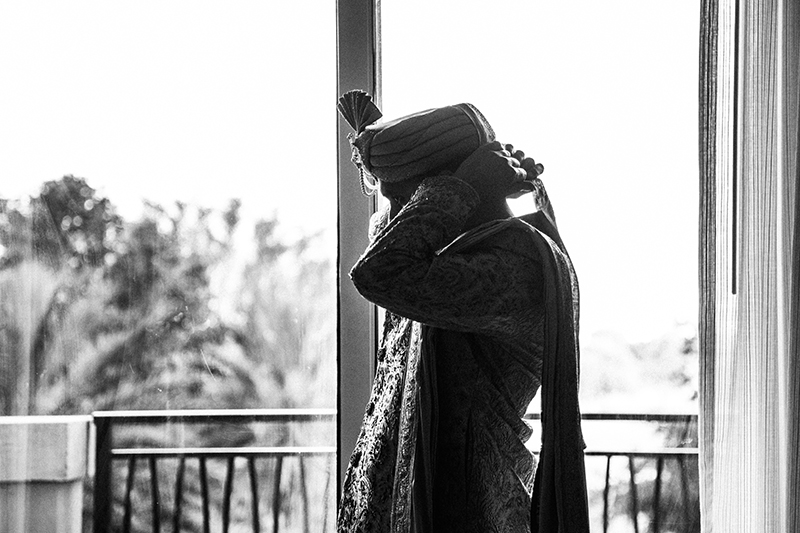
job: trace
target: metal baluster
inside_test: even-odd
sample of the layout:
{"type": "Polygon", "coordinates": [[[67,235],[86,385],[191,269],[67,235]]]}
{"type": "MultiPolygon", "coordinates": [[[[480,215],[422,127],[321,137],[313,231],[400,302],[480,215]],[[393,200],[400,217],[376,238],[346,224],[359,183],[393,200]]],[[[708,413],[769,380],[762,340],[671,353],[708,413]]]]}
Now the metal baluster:
{"type": "MultiPolygon", "coordinates": [[[[686,517],[690,517],[688,527],[691,526],[696,518],[694,512],[693,508],[690,512],[689,505],[688,485],[686,479],[684,459],[680,454],[677,459],[679,465],[681,478],[683,511],[682,516],[686,517]]],[[[678,446],[681,447],[685,446],[689,440],[690,431],[694,425],[692,417],[687,417],[684,424],[681,435],[681,440],[678,446]]],[[[696,444],[697,435],[695,434],[694,439],[696,444]]]]}
{"type": "Polygon", "coordinates": [[[248,468],[250,480],[251,491],[252,511],[253,529],[254,533],[260,533],[259,499],[258,495],[257,476],[256,466],[254,457],[248,457],[248,468]]]}
{"type": "Polygon", "coordinates": [[[283,456],[280,455],[276,457],[276,462],[274,482],[273,503],[273,533],[278,533],[279,529],[279,523],[281,500],[281,496],[280,489],[282,472],[283,462],[283,456]]]}
{"type": "Polygon", "coordinates": [[[657,472],[655,484],[654,504],[653,533],[659,533],[660,529],[660,504],[662,477],[664,459],[660,455],[657,459],[657,472]]]}
{"type": "Polygon", "coordinates": [[[128,468],[125,493],[124,498],[123,530],[124,533],[130,533],[131,515],[131,494],[133,489],[133,485],[135,473],[136,459],[133,455],[128,460],[128,468]]]}
{"type": "Polygon", "coordinates": [[[153,533],[160,533],[160,501],[157,476],[156,461],[155,457],[149,457],[149,466],[151,482],[151,498],[152,506],[153,528],[153,533]]]}
{"type": "Polygon", "coordinates": [[[231,496],[233,488],[235,460],[236,459],[232,456],[228,458],[227,465],[227,472],[224,487],[222,516],[223,514],[223,533],[227,533],[229,531],[230,521],[230,514],[231,496]]]}
{"type": "Polygon", "coordinates": [[[298,455],[301,490],[301,496],[304,514],[303,513],[304,529],[304,533],[310,533],[309,510],[309,501],[307,487],[305,465],[303,455],[298,455]]]}
{"type": "Polygon", "coordinates": [[[95,454],[95,467],[93,515],[93,533],[107,533],[111,520],[111,506],[113,501],[112,482],[112,423],[111,419],[95,416],[94,421],[96,431],[95,454]]]}
{"type": "Polygon", "coordinates": [[[634,533],[639,533],[638,520],[638,510],[639,512],[638,498],[635,475],[633,455],[628,456],[629,461],[630,481],[631,507],[631,511],[634,529],[634,533]]]}
{"type": "Polygon", "coordinates": [[[690,509],[689,498],[689,491],[687,478],[685,461],[683,456],[678,456],[677,458],[679,465],[682,494],[682,501],[683,511],[682,516],[687,517],[689,516],[690,509]]]}
{"type": "Polygon", "coordinates": [[[610,463],[612,455],[606,455],[607,461],[605,479],[605,484],[603,492],[603,532],[607,533],[608,529],[609,521],[609,501],[610,479],[610,463]]]}
{"type": "Polygon", "coordinates": [[[203,518],[203,533],[210,533],[210,521],[208,487],[206,464],[206,457],[199,457],[199,470],[201,489],[202,510],[203,518]]]}
{"type": "Polygon", "coordinates": [[[684,422],[683,429],[682,427],[680,442],[678,443],[678,447],[682,447],[687,445],[687,442],[689,437],[689,433],[693,425],[692,417],[687,416],[684,422]]]}
{"type": "Polygon", "coordinates": [[[328,529],[328,521],[330,496],[331,488],[332,473],[335,467],[335,454],[333,461],[327,461],[325,488],[324,490],[323,521],[322,533],[326,533],[328,529]]]}
{"type": "Polygon", "coordinates": [[[181,456],[179,459],[176,480],[176,487],[174,508],[173,517],[173,533],[180,533],[180,523],[182,511],[183,482],[185,466],[185,456],[181,456]]]}

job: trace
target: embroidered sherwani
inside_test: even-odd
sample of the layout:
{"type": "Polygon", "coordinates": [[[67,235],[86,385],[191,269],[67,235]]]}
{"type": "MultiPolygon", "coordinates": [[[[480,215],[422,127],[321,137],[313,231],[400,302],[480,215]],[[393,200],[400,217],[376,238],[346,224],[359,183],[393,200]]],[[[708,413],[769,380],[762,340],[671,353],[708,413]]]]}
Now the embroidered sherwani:
{"type": "Polygon", "coordinates": [[[517,218],[493,222],[462,235],[464,224],[480,200],[471,187],[453,176],[440,176],[426,179],[406,206],[387,224],[378,223],[370,245],[350,274],[357,289],[366,298],[387,310],[374,381],[361,432],[345,476],[337,528],[342,532],[413,532],[417,533],[524,532],[531,531],[531,501],[536,461],[525,445],[532,429],[521,419],[541,383],[546,322],[542,253],[530,233],[551,242],[525,221],[517,218]]]}

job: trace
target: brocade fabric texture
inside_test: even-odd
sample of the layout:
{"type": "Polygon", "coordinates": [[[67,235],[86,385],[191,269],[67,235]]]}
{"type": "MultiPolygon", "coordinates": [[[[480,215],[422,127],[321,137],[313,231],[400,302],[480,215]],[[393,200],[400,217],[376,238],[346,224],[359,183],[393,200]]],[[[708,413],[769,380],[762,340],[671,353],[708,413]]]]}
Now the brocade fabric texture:
{"type": "Polygon", "coordinates": [[[339,532],[447,533],[530,532],[531,500],[536,460],[525,444],[532,430],[522,418],[541,381],[544,327],[543,275],[541,261],[529,233],[536,230],[518,218],[494,222],[471,231],[454,242],[479,199],[472,187],[450,175],[425,179],[410,202],[388,224],[384,212],[371,223],[371,244],[350,273],[355,286],[364,297],[387,310],[372,390],[361,431],[344,480],[338,518],[339,532]]]}

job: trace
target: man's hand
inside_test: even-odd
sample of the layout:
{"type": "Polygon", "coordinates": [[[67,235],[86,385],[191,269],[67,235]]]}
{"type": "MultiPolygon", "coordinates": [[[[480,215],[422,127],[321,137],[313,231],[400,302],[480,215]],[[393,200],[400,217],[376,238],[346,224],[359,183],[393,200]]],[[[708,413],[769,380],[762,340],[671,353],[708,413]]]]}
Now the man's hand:
{"type": "Polygon", "coordinates": [[[514,157],[513,146],[503,145],[496,141],[484,145],[479,148],[464,161],[455,172],[455,176],[470,184],[476,191],[484,202],[518,196],[534,189],[533,182],[528,180],[528,171],[521,165],[525,158],[521,152],[517,151],[522,157],[514,157]]]}
{"type": "Polygon", "coordinates": [[[525,156],[524,151],[516,150],[510,145],[505,145],[505,149],[512,154],[513,157],[520,161],[521,167],[526,171],[527,175],[526,181],[530,183],[531,188],[524,190],[517,194],[510,196],[515,198],[527,192],[532,192],[537,210],[546,214],[552,224],[555,226],[555,214],[543,182],[538,176],[544,172],[544,166],[525,156]]]}
{"type": "Polygon", "coordinates": [[[512,157],[519,161],[520,165],[527,173],[525,180],[527,183],[517,192],[513,192],[507,197],[516,198],[528,192],[533,192],[537,199],[537,205],[539,205],[538,198],[540,191],[547,195],[544,191],[544,185],[538,177],[544,172],[544,167],[541,163],[536,163],[531,157],[526,157],[523,151],[514,149],[513,145],[507,144],[503,146],[506,152],[510,153],[512,157]]]}

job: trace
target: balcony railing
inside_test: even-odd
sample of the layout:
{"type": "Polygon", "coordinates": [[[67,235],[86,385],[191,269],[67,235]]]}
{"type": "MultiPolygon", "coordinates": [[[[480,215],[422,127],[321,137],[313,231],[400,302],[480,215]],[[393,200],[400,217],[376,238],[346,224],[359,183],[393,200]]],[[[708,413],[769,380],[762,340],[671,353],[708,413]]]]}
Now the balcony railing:
{"type": "MultiPolygon", "coordinates": [[[[308,458],[321,457],[326,464],[324,499],[328,499],[333,488],[336,451],[334,446],[273,446],[129,448],[116,448],[114,441],[114,431],[126,426],[203,425],[222,425],[229,428],[252,423],[305,424],[312,422],[328,422],[335,432],[336,410],[324,409],[279,409],[275,410],[238,410],[94,412],[96,431],[96,457],[93,516],[93,532],[106,533],[113,522],[114,491],[113,474],[116,463],[127,463],[126,479],[122,501],[121,530],[126,533],[132,530],[132,522],[135,510],[132,502],[138,462],[145,462],[149,475],[149,512],[153,533],[162,532],[162,488],[159,482],[159,464],[166,460],[177,460],[174,482],[171,515],[171,531],[181,532],[187,460],[196,461],[202,513],[202,532],[211,533],[211,503],[208,468],[209,461],[225,461],[224,483],[222,488],[221,531],[228,532],[232,524],[231,510],[237,459],[245,462],[249,480],[250,521],[254,532],[262,531],[260,505],[261,484],[256,462],[271,461],[272,517],[270,531],[278,533],[281,529],[282,480],[287,460],[294,460],[302,480],[299,489],[303,506],[303,531],[312,531],[308,518],[311,507],[308,496],[308,487],[305,481],[305,465],[308,458]]],[[[323,530],[327,529],[325,522],[327,513],[323,513],[323,530]]]]}
{"type": "MultiPolygon", "coordinates": [[[[698,463],[697,432],[697,414],[630,414],[584,413],[582,417],[583,422],[638,422],[657,423],[671,426],[678,431],[677,439],[679,446],[655,448],[608,449],[590,448],[584,451],[587,458],[595,457],[605,459],[605,473],[602,494],[602,532],[608,533],[610,521],[611,458],[619,458],[627,461],[629,481],[628,486],[628,506],[633,533],[638,533],[643,530],[659,533],[663,532],[663,516],[662,501],[664,468],[672,462],[676,466],[680,496],[680,508],[677,514],[683,518],[676,531],[699,531],[699,503],[691,491],[692,485],[696,485],[698,463]],[[645,528],[640,527],[642,506],[640,505],[639,486],[636,478],[637,468],[636,462],[655,461],[655,475],[651,497],[650,513],[648,513],[649,527],[645,528]]],[[[539,414],[532,413],[525,417],[536,421],[540,418],[539,414]]]]}
{"type": "MultiPolygon", "coordinates": [[[[292,490],[299,495],[300,524],[293,523],[292,531],[332,531],[332,500],[335,489],[335,447],[326,445],[302,446],[291,445],[271,446],[154,447],[146,446],[116,447],[114,437],[122,428],[206,425],[220,425],[224,428],[240,428],[259,423],[303,425],[318,422],[328,425],[330,441],[334,440],[336,414],[334,410],[222,410],[202,411],[94,412],[96,431],[96,457],[93,517],[94,531],[106,533],[111,524],[123,532],[142,531],[142,524],[149,522],[146,530],[159,533],[171,521],[168,531],[189,531],[183,525],[186,488],[190,483],[200,494],[192,503],[201,509],[203,533],[220,529],[212,528],[211,509],[222,509],[214,524],[221,523],[221,531],[228,532],[233,526],[234,485],[237,472],[247,476],[247,495],[238,497],[237,531],[241,528],[243,519],[242,502],[249,502],[249,527],[253,532],[268,531],[277,533],[286,529],[282,498],[290,496],[280,489],[288,468],[293,467],[298,484],[292,490]],[[307,462],[315,458],[324,464],[323,489],[317,493],[324,503],[310,501],[305,471],[307,462]],[[217,463],[215,471],[224,478],[216,500],[210,495],[209,462],[217,463]],[[267,488],[271,491],[268,507],[272,513],[262,513],[260,502],[267,488]],[[171,509],[164,509],[165,493],[171,493],[171,509]],[[317,509],[313,528],[309,516],[312,509],[317,509]],[[187,475],[188,465],[194,465],[192,481],[187,475]],[[169,460],[173,468],[167,475],[165,465],[169,460]],[[133,497],[136,486],[140,488],[138,501],[133,497]],[[269,514],[268,527],[261,520],[269,514]],[[124,463],[124,472],[115,470],[124,463]]],[[[596,500],[602,493],[602,517],[595,516],[597,526],[602,519],[602,531],[607,532],[613,519],[620,520],[620,507],[626,508],[632,532],[695,531],[698,514],[696,491],[697,476],[696,415],[616,414],[583,414],[584,423],[641,422],[670,427],[676,444],[665,448],[586,449],[587,465],[593,460],[604,461],[605,474],[602,486],[590,479],[590,499],[596,500]],[[612,480],[612,459],[618,464],[623,461],[627,470],[626,481],[621,484],[619,474],[612,480]],[[665,492],[665,471],[670,488],[665,492]],[[675,516],[681,517],[682,523],[676,523],[675,516]]],[[[529,414],[526,418],[538,421],[538,414],[529,414]]]]}

